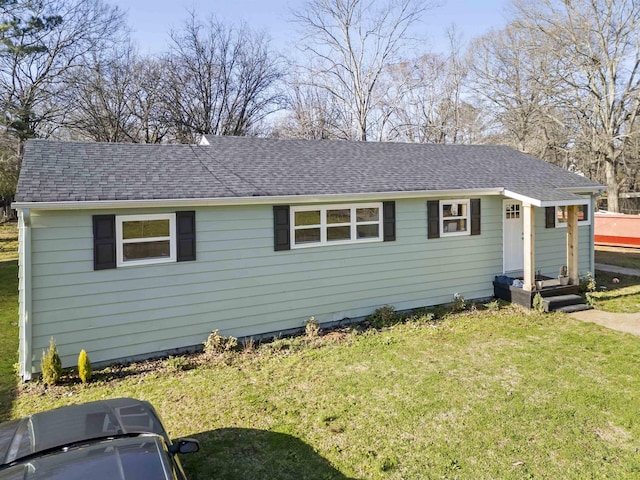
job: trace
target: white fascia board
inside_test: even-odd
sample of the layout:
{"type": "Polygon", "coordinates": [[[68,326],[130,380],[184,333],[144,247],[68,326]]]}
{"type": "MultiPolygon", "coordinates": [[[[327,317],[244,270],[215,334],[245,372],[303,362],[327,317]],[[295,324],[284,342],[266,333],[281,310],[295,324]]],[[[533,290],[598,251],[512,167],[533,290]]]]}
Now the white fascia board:
{"type": "MultiPolygon", "coordinates": [[[[524,195],[504,189],[504,196],[521,201],[524,203],[532,205],[536,207],[552,207],[574,205],[582,205],[591,201],[587,198],[583,199],[578,198],[569,200],[562,200],[546,201],[530,197],[524,195]]],[[[581,192],[585,193],[583,188],[581,192]]]]}
{"type": "Polygon", "coordinates": [[[494,196],[503,194],[503,189],[499,188],[479,189],[428,191],[384,192],[331,195],[297,195],[254,197],[240,197],[218,198],[172,199],[101,201],[31,202],[13,202],[12,208],[18,210],[29,208],[36,210],[87,210],[129,208],[222,206],[289,204],[303,204],[337,202],[345,203],[350,202],[373,201],[418,198],[440,198],[448,196],[462,197],[475,196],[494,196]]]}
{"type": "Polygon", "coordinates": [[[525,204],[529,204],[538,207],[542,207],[542,201],[529,197],[525,195],[521,194],[505,189],[503,193],[504,196],[512,199],[521,201],[525,204]]]}
{"type": "Polygon", "coordinates": [[[210,144],[206,138],[204,134],[203,134],[200,139],[198,143],[198,145],[203,146],[209,146],[210,144]]]}

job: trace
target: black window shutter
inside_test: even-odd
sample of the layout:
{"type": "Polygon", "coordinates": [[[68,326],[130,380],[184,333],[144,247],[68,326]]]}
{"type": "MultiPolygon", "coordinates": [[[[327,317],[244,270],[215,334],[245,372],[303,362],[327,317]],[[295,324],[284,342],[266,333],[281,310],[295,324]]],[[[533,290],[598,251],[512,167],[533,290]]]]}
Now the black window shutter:
{"type": "Polygon", "coordinates": [[[481,204],[480,199],[470,199],[470,210],[471,220],[470,235],[480,235],[481,231],[481,204]]]}
{"type": "Polygon", "coordinates": [[[177,261],[192,261],[196,260],[196,236],[195,211],[178,211],[176,214],[176,220],[177,256],[177,261]]]}
{"type": "Polygon", "coordinates": [[[274,250],[277,251],[290,250],[290,210],[288,205],[281,205],[277,206],[273,206],[274,226],[274,250]]]}
{"type": "Polygon", "coordinates": [[[388,201],[383,203],[383,241],[396,241],[396,224],[395,205],[395,201],[388,201]]]}
{"type": "Polygon", "coordinates": [[[111,269],[116,268],[116,244],[115,221],[115,215],[94,215],[93,220],[94,262],[94,270],[111,269]]]}
{"type": "Polygon", "coordinates": [[[555,225],[556,211],[555,207],[546,207],[545,212],[545,227],[548,228],[555,228],[555,225]]]}
{"type": "Polygon", "coordinates": [[[428,238],[431,239],[440,237],[439,230],[439,210],[440,208],[438,200],[427,201],[428,228],[428,238]]]}

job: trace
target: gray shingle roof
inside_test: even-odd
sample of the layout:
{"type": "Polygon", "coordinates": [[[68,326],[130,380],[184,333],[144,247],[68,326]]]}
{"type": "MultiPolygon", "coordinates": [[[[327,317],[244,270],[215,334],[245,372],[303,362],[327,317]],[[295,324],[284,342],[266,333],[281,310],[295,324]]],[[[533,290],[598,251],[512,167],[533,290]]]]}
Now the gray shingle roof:
{"type": "Polygon", "coordinates": [[[27,144],[16,196],[16,202],[49,202],[117,200],[176,199],[317,195],[502,188],[543,200],[556,201],[575,197],[562,189],[582,188],[592,190],[599,187],[597,183],[505,146],[448,145],[268,139],[251,137],[208,137],[209,146],[59,142],[34,139],[27,144]]]}

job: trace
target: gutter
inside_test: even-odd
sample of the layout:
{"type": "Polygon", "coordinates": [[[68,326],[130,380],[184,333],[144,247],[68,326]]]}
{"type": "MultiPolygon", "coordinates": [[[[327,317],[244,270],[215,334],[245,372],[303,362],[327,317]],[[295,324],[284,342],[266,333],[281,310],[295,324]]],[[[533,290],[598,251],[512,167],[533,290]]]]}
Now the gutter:
{"type": "Polygon", "coordinates": [[[31,243],[31,218],[29,209],[23,209],[18,212],[19,220],[19,369],[19,375],[26,381],[31,380],[32,374],[32,320],[31,318],[32,310],[31,243]]]}
{"type": "Polygon", "coordinates": [[[430,198],[441,198],[445,196],[486,196],[503,195],[504,189],[500,188],[480,189],[424,191],[388,192],[358,193],[352,194],[306,195],[258,196],[244,197],[157,199],[140,200],[70,201],[42,202],[13,202],[12,208],[20,211],[24,209],[51,210],[87,210],[125,208],[165,207],[233,206],[252,205],[296,204],[361,201],[378,201],[388,199],[430,198]]]}

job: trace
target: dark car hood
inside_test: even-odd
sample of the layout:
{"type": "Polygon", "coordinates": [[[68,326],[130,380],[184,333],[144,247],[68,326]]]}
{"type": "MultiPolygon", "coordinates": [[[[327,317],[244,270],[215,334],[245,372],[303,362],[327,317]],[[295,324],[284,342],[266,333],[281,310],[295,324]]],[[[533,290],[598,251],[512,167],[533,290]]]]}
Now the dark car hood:
{"type": "Polygon", "coordinates": [[[156,413],[150,403],[128,398],[120,398],[63,407],[29,416],[0,425],[0,465],[7,464],[32,454],[45,451],[52,448],[75,444],[83,441],[121,435],[143,433],[155,433],[162,436],[169,442],[156,413]]]}
{"type": "Polygon", "coordinates": [[[4,469],[0,470],[0,480],[147,480],[165,480],[174,477],[163,450],[163,441],[157,434],[130,438],[120,438],[92,443],[66,450],[62,450],[41,457],[29,459],[4,469]]]}

